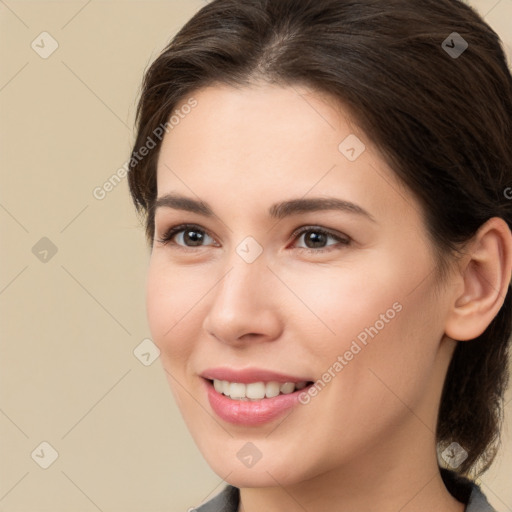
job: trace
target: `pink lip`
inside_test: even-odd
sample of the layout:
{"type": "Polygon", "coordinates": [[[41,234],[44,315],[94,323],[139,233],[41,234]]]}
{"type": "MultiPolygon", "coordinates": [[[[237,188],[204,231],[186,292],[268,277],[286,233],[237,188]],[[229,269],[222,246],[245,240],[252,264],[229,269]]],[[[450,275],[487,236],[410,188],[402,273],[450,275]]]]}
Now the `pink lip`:
{"type": "MultiPolygon", "coordinates": [[[[271,421],[277,418],[293,407],[299,404],[299,394],[308,390],[309,386],[289,394],[282,394],[272,398],[266,398],[256,401],[250,401],[234,400],[216,391],[213,386],[213,383],[205,378],[203,380],[211,407],[218,417],[227,422],[238,425],[251,426],[257,426],[271,421]]],[[[240,380],[234,380],[231,382],[240,382],[240,380]]],[[[255,381],[249,379],[249,383],[255,381]]],[[[287,382],[293,382],[293,380],[287,380],[287,382]]]]}
{"type": "Polygon", "coordinates": [[[307,382],[313,380],[311,377],[298,377],[284,374],[262,369],[254,368],[247,368],[238,370],[226,367],[219,367],[205,370],[199,375],[206,379],[213,380],[213,379],[239,383],[268,382],[272,381],[284,383],[287,382],[293,382],[295,383],[303,381],[307,382]]]}

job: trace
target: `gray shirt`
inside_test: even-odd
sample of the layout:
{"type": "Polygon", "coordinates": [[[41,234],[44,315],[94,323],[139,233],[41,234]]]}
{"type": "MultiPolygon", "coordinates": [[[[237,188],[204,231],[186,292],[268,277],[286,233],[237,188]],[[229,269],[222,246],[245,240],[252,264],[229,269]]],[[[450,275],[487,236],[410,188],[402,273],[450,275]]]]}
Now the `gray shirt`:
{"type": "MultiPolygon", "coordinates": [[[[442,468],[441,473],[444,482],[447,488],[454,497],[466,505],[465,512],[497,512],[491,507],[479,486],[472,481],[453,472],[442,468]]],[[[216,496],[207,502],[197,508],[191,510],[191,512],[237,512],[239,504],[239,488],[229,485],[216,496]]]]}

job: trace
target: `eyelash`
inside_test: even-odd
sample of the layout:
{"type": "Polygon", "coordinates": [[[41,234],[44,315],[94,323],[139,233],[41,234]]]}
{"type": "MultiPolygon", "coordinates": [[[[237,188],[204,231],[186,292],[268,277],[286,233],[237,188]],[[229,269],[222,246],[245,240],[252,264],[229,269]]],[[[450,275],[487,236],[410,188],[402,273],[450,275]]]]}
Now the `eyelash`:
{"type": "MultiPolygon", "coordinates": [[[[213,238],[208,231],[195,224],[180,224],[170,228],[164,233],[162,237],[156,240],[160,244],[165,245],[169,243],[175,235],[187,230],[194,230],[205,234],[213,238]]],[[[349,246],[352,240],[348,237],[344,238],[337,235],[320,227],[312,226],[304,226],[297,229],[291,236],[294,240],[301,236],[305,233],[310,232],[320,233],[336,240],[343,246],[349,246]]],[[[316,254],[329,252],[336,249],[335,244],[326,247],[329,248],[319,248],[315,249],[306,247],[299,247],[298,250],[316,254]]],[[[180,245],[174,242],[173,244],[181,250],[189,252],[205,246],[200,246],[192,247],[180,245]]]]}

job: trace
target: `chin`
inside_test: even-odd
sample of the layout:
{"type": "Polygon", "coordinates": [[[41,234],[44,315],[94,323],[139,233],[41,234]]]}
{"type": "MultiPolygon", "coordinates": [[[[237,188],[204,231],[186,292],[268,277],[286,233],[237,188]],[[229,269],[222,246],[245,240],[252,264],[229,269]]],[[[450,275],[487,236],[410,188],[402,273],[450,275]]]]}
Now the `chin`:
{"type": "Polygon", "coordinates": [[[238,441],[236,449],[229,452],[225,449],[221,455],[215,454],[203,455],[208,464],[216,474],[230,484],[237,487],[274,487],[278,485],[292,485],[313,477],[297,467],[297,457],[293,457],[292,460],[287,459],[284,454],[275,451],[269,456],[262,455],[259,460],[247,458],[244,462],[244,452],[239,456],[240,446],[244,446],[243,442],[238,441]]]}
{"type": "MultiPolygon", "coordinates": [[[[241,488],[264,487],[286,486],[295,484],[303,480],[299,476],[289,473],[290,465],[287,465],[287,468],[270,468],[263,466],[258,469],[256,467],[250,468],[243,468],[231,469],[232,472],[224,480],[233,486],[241,488]]],[[[224,477],[230,471],[219,474],[215,471],[219,476],[224,477]]],[[[228,469],[226,467],[221,469],[228,469]]]]}

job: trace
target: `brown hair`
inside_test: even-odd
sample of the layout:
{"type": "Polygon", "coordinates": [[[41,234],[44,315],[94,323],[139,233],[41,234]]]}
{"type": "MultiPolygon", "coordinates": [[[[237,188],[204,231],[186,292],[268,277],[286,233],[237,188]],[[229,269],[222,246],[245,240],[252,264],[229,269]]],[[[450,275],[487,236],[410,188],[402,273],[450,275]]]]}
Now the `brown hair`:
{"type": "MultiPolygon", "coordinates": [[[[304,84],[339,100],[353,112],[360,128],[370,138],[399,178],[418,199],[439,263],[437,270],[443,276],[451,259],[487,219],[500,216],[512,227],[512,202],[506,193],[512,183],[512,79],[499,37],[472,8],[457,0],[213,0],[191,18],[147,70],[137,111],[137,135],[130,162],[129,186],[136,209],[146,218],[146,236],[152,244],[154,236],[154,204],[157,194],[156,169],[160,140],[145,159],[133,158],[158,126],[165,125],[177,104],[202,87],[218,83],[241,87],[262,79],[279,85],[304,84]],[[462,40],[469,46],[459,55],[450,54],[448,48],[463,49],[462,40]]],[[[510,286],[503,307],[482,335],[471,341],[458,343],[446,376],[439,412],[437,430],[438,447],[457,441],[469,454],[457,470],[462,474],[484,472],[493,460],[498,446],[504,394],[508,381],[507,355],[512,326],[512,302],[510,286]]]]}

